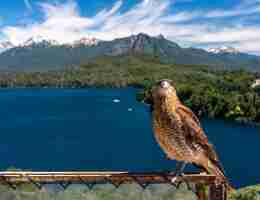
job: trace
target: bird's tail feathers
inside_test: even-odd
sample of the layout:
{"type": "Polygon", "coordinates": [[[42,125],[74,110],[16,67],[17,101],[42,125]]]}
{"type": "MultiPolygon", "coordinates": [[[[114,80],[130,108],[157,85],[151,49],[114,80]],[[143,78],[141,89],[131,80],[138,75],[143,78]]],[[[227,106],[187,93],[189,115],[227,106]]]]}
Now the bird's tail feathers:
{"type": "Polygon", "coordinates": [[[215,164],[217,163],[210,161],[208,161],[208,165],[206,169],[209,174],[212,174],[216,176],[217,178],[217,182],[221,183],[225,183],[226,186],[228,190],[229,191],[231,192],[235,190],[231,185],[229,181],[225,175],[224,171],[220,163],[215,164]]]}

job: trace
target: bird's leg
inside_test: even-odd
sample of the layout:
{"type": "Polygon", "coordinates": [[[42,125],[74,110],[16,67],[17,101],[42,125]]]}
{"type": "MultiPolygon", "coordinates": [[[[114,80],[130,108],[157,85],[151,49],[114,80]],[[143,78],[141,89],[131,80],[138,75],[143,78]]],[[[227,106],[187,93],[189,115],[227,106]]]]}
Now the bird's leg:
{"type": "Polygon", "coordinates": [[[176,166],[175,175],[178,176],[182,175],[184,170],[187,163],[185,162],[177,162],[176,166]]]}
{"type": "MultiPolygon", "coordinates": [[[[180,182],[176,184],[176,182],[179,177],[183,177],[184,173],[183,174],[186,164],[187,166],[187,162],[177,162],[176,167],[175,174],[174,172],[175,177],[171,180],[174,185],[178,188],[181,183],[182,182],[180,182]]],[[[184,181],[184,182],[189,190],[190,190],[195,193],[196,193],[196,190],[191,186],[193,185],[189,185],[191,184],[185,180],[184,181]]]]}
{"type": "Polygon", "coordinates": [[[183,176],[183,172],[187,163],[185,162],[177,162],[176,167],[174,174],[174,178],[171,179],[172,183],[175,183],[178,178],[182,176],[183,176]]]}

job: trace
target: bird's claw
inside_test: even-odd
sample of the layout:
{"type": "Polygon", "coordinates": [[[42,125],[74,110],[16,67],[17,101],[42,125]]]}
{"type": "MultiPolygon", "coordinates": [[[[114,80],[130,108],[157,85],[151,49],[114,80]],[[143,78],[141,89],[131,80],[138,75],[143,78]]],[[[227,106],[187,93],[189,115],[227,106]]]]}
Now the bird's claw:
{"type": "Polygon", "coordinates": [[[184,174],[183,173],[179,174],[177,174],[175,173],[173,178],[171,179],[171,183],[177,187],[178,188],[181,183],[180,179],[181,180],[182,180],[184,176],[184,174]]]}
{"type": "Polygon", "coordinates": [[[178,175],[178,174],[174,176],[171,180],[171,183],[178,189],[182,182],[184,182],[189,190],[190,190],[195,193],[197,191],[188,183],[190,182],[187,182],[184,178],[183,180],[184,174],[185,173],[181,173],[181,174],[178,175]]]}

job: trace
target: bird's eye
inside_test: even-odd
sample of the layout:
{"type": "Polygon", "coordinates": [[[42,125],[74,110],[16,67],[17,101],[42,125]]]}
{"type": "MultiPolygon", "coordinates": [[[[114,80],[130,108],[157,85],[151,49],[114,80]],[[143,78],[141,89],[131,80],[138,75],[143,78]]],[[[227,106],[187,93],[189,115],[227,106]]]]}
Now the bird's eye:
{"type": "Polygon", "coordinates": [[[170,85],[171,84],[167,81],[161,81],[160,84],[161,87],[164,88],[168,88],[170,85]]]}

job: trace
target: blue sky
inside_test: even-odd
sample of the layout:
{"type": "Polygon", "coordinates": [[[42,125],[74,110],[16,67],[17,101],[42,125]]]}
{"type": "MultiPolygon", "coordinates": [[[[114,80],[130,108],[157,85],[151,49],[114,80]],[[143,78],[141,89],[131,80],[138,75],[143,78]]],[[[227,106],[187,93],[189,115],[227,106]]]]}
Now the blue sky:
{"type": "Polygon", "coordinates": [[[165,37],[178,43],[184,46],[191,46],[204,48],[217,47],[225,45],[231,46],[237,48],[242,51],[260,55],[260,0],[151,0],[44,0],[9,0],[1,2],[0,13],[0,41],[9,40],[15,44],[21,43],[33,36],[43,36],[49,39],[53,39],[63,42],[70,42],[76,40],[81,37],[95,37],[99,39],[108,40],[142,32],[155,36],[161,34],[165,35],[165,37]]]}

